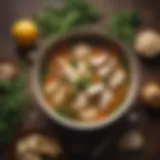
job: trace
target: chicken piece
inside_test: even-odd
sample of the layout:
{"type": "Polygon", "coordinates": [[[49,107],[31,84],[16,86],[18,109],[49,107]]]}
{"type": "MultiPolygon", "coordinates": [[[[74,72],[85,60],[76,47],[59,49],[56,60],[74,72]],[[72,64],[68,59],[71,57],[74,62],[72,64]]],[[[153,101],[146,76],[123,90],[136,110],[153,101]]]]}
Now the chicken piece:
{"type": "Polygon", "coordinates": [[[47,82],[44,86],[44,90],[46,94],[50,94],[54,92],[58,89],[59,85],[59,83],[55,81],[50,81],[52,82],[47,82]]]}
{"type": "Polygon", "coordinates": [[[105,54],[100,55],[92,56],[90,60],[91,65],[93,65],[95,67],[99,67],[105,63],[108,59],[108,56],[105,54]]]}
{"type": "Polygon", "coordinates": [[[89,74],[88,69],[87,63],[83,61],[80,61],[78,64],[77,70],[80,75],[88,75],[89,74]]]}
{"type": "Polygon", "coordinates": [[[62,104],[63,104],[67,97],[68,93],[68,87],[64,86],[60,87],[62,88],[58,88],[60,89],[57,91],[58,92],[53,95],[53,100],[52,98],[53,104],[55,104],[57,106],[61,105],[62,104]]]}
{"type": "Polygon", "coordinates": [[[86,91],[89,96],[92,96],[102,93],[102,92],[104,89],[104,85],[102,83],[98,83],[98,84],[91,85],[87,90],[88,91],[86,91]]]}
{"type": "Polygon", "coordinates": [[[84,121],[94,120],[96,117],[98,112],[97,109],[92,107],[93,108],[88,108],[84,109],[80,112],[79,113],[79,117],[84,121]]]}
{"type": "Polygon", "coordinates": [[[98,75],[101,77],[107,77],[114,69],[117,63],[116,59],[112,58],[114,59],[110,59],[110,61],[102,66],[98,71],[98,75]]]}
{"type": "Polygon", "coordinates": [[[100,100],[100,108],[102,109],[106,109],[108,105],[113,99],[113,92],[110,90],[106,90],[103,94],[100,100]]]}
{"type": "Polygon", "coordinates": [[[87,57],[91,51],[93,49],[91,47],[85,44],[78,44],[80,45],[76,45],[73,49],[72,51],[73,53],[75,58],[78,59],[82,59],[87,57]]]}
{"type": "Polygon", "coordinates": [[[101,77],[105,77],[109,75],[109,74],[112,70],[113,69],[109,66],[106,65],[102,67],[98,70],[98,75],[101,77]]]}
{"type": "Polygon", "coordinates": [[[79,94],[76,100],[73,105],[73,108],[76,110],[80,110],[87,106],[88,100],[87,95],[84,93],[80,93],[82,94],[79,94]]]}
{"type": "Polygon", "coordinates": [[[109,85],[113,88],[117,88],[119,86],[124,82],[126,78],[126,74],[124,70],[123,69],[119,69],[114,72],[116,73],[113,73],[113,74],[109,81],[109,85]]]}
{"type": "Polygon", "coordinates": [[[70,62],[66,62],[68,61],[64,59],[58,59],[58,61],[62,68],[60,69],[62,70],[64,75],[68,80],[72,82],[76,81],[77,78],[78,80],[78,74],[74,68],[75,67],[70,66],[72,65],[68,63],[70,62]]]}

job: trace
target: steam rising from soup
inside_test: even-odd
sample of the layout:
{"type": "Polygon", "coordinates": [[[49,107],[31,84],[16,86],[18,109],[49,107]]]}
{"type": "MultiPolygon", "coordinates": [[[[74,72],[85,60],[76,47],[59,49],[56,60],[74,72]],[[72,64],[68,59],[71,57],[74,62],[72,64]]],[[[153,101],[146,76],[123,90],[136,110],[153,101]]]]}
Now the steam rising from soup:
{"type": "Polygon", "coordinates": [[[105,119],[119,106],[125,97],[129,87],[129,81],[128,83],[129,76],[128,72],[127,67],[124,63],[119,53],[106,47],[79,42],[70,46],[71,45],[63,45],[52,54],[47,62],[46,66],[45,75],[43,79],[42,86],[43,93],[46,100],[49,104],[53,111],[62,116],[76,121],[89,122],[97,121],[105,119]]]}

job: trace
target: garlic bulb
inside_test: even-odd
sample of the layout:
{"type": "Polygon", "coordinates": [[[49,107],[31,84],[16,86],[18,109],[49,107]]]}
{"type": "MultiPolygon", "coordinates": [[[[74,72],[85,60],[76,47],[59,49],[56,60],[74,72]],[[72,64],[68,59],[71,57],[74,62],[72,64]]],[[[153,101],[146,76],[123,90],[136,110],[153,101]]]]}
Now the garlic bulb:
{"type": "Polygon", "coordinates": [[[135,47],[136,51],[137,51],[141,54],[147,57],[153,57],[157,55],[160,51],[160,34],[152,30],[146,30],[148,31],[144,31],[138,34],[135,41],[135,47]]]}
{"type": "Polygon", "coordinates": [[[144,86],[142,90],[142,99],[147,103],[153,106],[160,106],[160,85],[158,83],[154,82],[150,82],[144,86]]]}
{"type": "Polygon", "coordinates": [[[38,134],[33,134],[21,139],[17,144],[16,149],[16,154],[17,160],[38,160],[42,159],[39,157],[44,154],[54,158],[58,156],[58,155],[62,153],[62,152],[61,148],[57,142],[45,136],[38,134]]]}
{"type": "Polygon", "coordinates": [[[0,65],[0,79],[11,79],[15,77],[18,71],[17,67],[12,63],[8,62],[1,62],[0,65]]]}
{"type": "Polygon", "coordinates": [[[124,135],[122,137],[119,142],[119,148],[124,151],[133,150],[133,151],[135,150],[139,150],[143,149],[143,148],[145,144],[144,138],[142,134],[135,130],[132,130],[128,132],[124,135]]]}

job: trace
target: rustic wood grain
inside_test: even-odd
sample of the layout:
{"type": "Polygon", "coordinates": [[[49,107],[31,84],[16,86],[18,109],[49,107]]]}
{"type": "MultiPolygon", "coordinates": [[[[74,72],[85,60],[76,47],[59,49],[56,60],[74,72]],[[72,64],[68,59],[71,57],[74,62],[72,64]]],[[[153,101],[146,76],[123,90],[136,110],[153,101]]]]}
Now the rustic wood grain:
{"type": "MultiPolygon", "coordinates": [[[[15,58],[15,54],[14,45],[10,36],[9,32],[11,24],[17,19],[27,17],[31,17],[35,11],[41,8],[45,4],[61,5],[63,2],[63,0],[1,0],[0,3],[0,57],[10,57],[15,58]]],[[[106,19],[109,18],[114,11],[122,9],[130,9],[134,8],[141,11],[141,17],[143,24],[146,28],[155,28],[160,29],[160,1],[156,0],[98,0],[87,0],[91,3],[95,4],[106,19]]],[[[103,154],[106,156],[101,157],[101,160],[106,158],[106,157],[117,160],[117,159],[128,160],[128,159],[133,160],[141,159],[148,160],[156,160],[160,159],[160,123],[156,121],[152,121],[148,115],[142,113],[141,115],[145,118],[142,120],[141,125],[137,125],[139,129],[143,130],[145,137],[146,141],[146,145],[143,152],[145,154],[140,154],[136,155],[132,153],[123,155],[114,147],[110,154],[103,154]]],[[[143,82],[148,76],[149,78],[155,75],[160,76],[160,67],[151,68],[147,66],[142,63],[143,73],[143,82]]],[[[66,134],[62,136],[67,136],[67,134],[66,134]]],[[[142,106],[137,106],[140,107],[142,106]]]]}

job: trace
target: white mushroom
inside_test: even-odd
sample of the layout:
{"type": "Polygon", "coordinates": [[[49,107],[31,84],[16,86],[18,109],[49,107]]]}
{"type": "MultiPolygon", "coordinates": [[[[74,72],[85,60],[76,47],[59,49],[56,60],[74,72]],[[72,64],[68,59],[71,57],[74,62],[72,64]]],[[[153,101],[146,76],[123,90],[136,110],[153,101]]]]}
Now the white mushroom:
{"type": "Polygon", "coordinates": [[[113,88],[115,88],[122,84],[124,81],[126,77],[126,74],[124,70],[120,69],[119,69],[115,71],[109,81],[109,85],[113,88]]]}
{"type": "Polygon", "coordinates": [[[106,108],[108,105],[113,99],[113,92],[110,90],[106,90],[103,94],[100,100],[100,108],[102,109],[106,109],[106,108]]]}
{"type": "Polygon", "coordinates": [[[22,139],[17,143],[16,150],[16,158],[19,160],[40,160],[40,155],[44,154],[50,156],[54,158],[60,154],[61,154],[62,151],[61,148],[57,142],[45,136],[37,134],[33,134],[28,136],[27,137],[22,139]]]}
{"type": "Polygon", "coordinates": [[[140,32],[137,36],[135,43],[135,48],[139,53],[144,55],[145,56],[149,57],[153,57],[160,52],[160,34],[152,30],[145,30],[147,31],[140,32]]]}
{"type": "Polygon", "coordinates": [[[90,86],[89,87],[86,92],[88,92],[86,93],[90,96],[93,96],[100,93],[104,90],[104,85],[101,83],[97,83],[99,84],[94,84],[90,86]]]}
{"type": "Polygon", "coordinates": [[[117,60],[114,58],[110,58],[108,62],[103,65],[102,64],[102,68],[101,66],[98,71],[98,75],[101,77],[106,77],[107,76],[114,70],[117,63],[117,60]]]}
{"type": "Polygon", "coordinates": [[[73,108],[76,110],[80,110],[87,106],[88,100],[87,95],[84,93],[80,93],[82,94],[79,94],[73,105],[73,108]]]}
{"type": "Polygon", "coordinates": [[[102,66],[98,71],[98,75],[101,77],[105,77],[111,72],[111,68],[109,66],[105,65],[106,66],[102,66]]]}
{"type": "Polygon", "coordinates": [[[96,119],[95,118],[98,112],[95,108],[91,107],[93,108],[89,108],[83,109],[80,113],[79,111],[79,115],[82,120],[87,120],[85,121],[90,120],[96,119]]]}
{"type": "Polygon", "coordinates": [[[119,142],[119,145],[120,149],[125,150],[139,150],[143,149],[145,143],[144,138],[142,134],[135,130],[132,130],[130,131],[124,135],[122,137],[119,142]]]}
{"type": "Polygon", "coordinates": [[[91,52],[92,48],[89,46],[85,44],[79,44],[77,45],[73,48],[72,53],[74,54],[75,58],[80,59],[86,58],[87,55],[91,52]]]}
{"type": "Polygon", "coordinates": [[[106,62],[108,58],[107,55],[103,54],[104,55],[100,55],[91,57],[90,61],[91,65],[95,66],[93,67],[98,67],[102,65],[106,62]]]}

